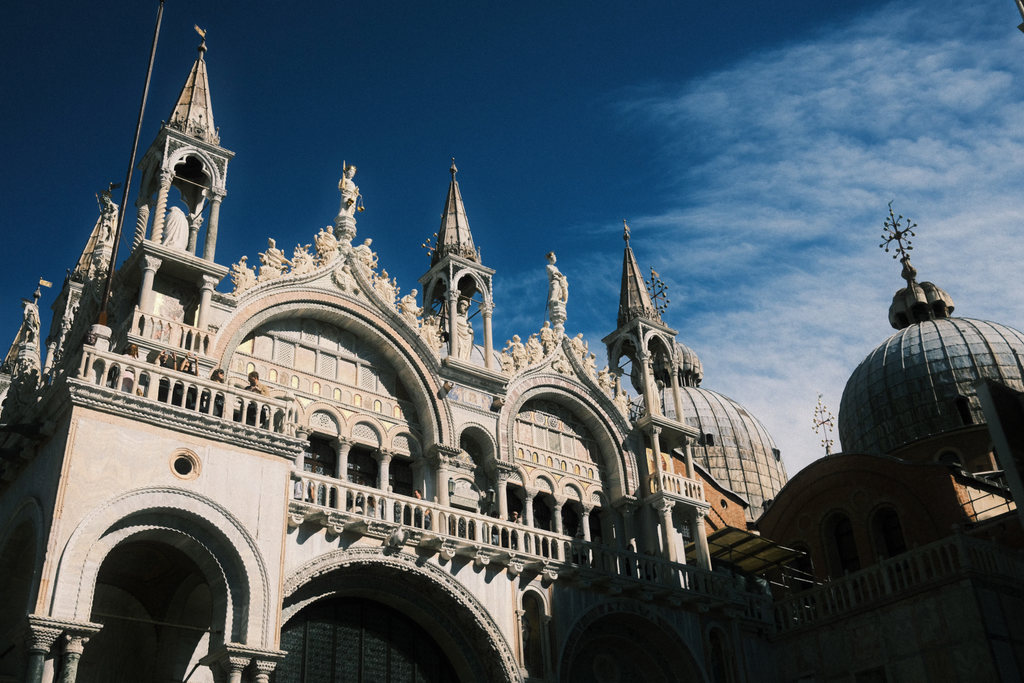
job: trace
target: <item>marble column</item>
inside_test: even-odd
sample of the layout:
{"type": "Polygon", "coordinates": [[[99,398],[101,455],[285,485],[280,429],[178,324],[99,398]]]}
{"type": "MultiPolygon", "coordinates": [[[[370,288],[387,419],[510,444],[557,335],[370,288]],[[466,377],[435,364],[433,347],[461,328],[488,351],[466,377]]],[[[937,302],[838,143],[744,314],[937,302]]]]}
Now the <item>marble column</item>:
{"type": "Polygon", "coordinates": [[[660,427],[653,426],[648,428],[647,432],[650,438],[651,446],[655,463],[654,471],[650,473],[654,486],[649,486],[646,493],[652,493],[662,490],[661,474],[664,472],[661,452],[660,439],[660,427]]]}
{"type": "Polygon", "coordinates": [[[524,500],[524,514],[525,526],[532,528],[534,527],[533,502],[535,493],[526,490],[524,500]]]}
{"type": "Polygon", "coordinates": [[[389,481],[389,466],[392,456],[389,452],[382,450],[378,450],[374,456],[378,463],[379,467],[378,481],[379,483],[378,488],[383,491],[390,492],[391,489],[389,481]]]}
{"type": "Polygon", "coordinates": [[[683,424],[684,420],[683,406],[677,368],[673,367],[670,369],[671,377],[671,387],[675,412],[675,421],[683,424]]]}
{"type": "Polygon", "coordinates": [[[64,638],[61,669],[59,683],[75,683],[79,661],[84,650],[84,646],[90,640],[88,636],[76,634],[64,634],[64,638]]]}
{"type": "Polygon", "coordinates": [[[352,444],[347,441],[339,439],[334,439],[333,444],[336,451],[336,463],[335,478],[343,481],[347,481],[348,457],[352,444]]]}
{"type": "Polygon", "coordinates": [[[219,281],[215,276],[203,275],[197,284],[201,287],[201,296],[198,315],[197,326],[201,331],[207,331],[207,323],[210,305],[213,291],[219,281]]]}
{"type": "Polygon", "coordinates": [[[145,314],[153,315],[155,296],[153,290],[155,275],[162,263],[162,259],[149,255],[143,257],[141,265],[143,272],[143,278],[140,290],[139,309],[145,314]]]}
{"type": "Polygon", "coordinates": [[[583,541],[591,542],[591,538],[589,521],[590,514],[593,508],[586,506],[582,506],[581,524],[583,535],[583,541]]]}
{"type": "Polygon", "coordinates": [[[62,629],[56,627],[44,626],[33,623],[30,616],[30,622],[24,633],[23,638],[27,655],[25,678],[25,683],[41,683],[43,679],[46,658],[50,652],[53,644],[62,633],[62,629]]]}
{"type": "Polygon", "coordinates": [[[458,359],[458,351],[457,326],[456,322],[457,316],[458,294],[456,290],[455,295],[449,294],[449,331],[449,358],[458,359]]]}
{"type": "Polygon", "coordinates": [[[691,438],[687,437],[685,440],[684,451],[685,456],[686,476],[691,479],[695,479],[695,476],[692,451],[693,451],[693,442],[691,438]]]}
{"type": "Polygon", "coordinates": [[[696,509],[693,516],[694,522],[694,527],[693,532],[695,539],[697,550],[697,556],[698,564],[702,569],[711,570],[711,566],[709,546],[707,540],[704,518],[707,510],[701,509],[696,509]]]}
{"type": "Polygon", "coordinates": [[[276,667],[277,663],[276,661],[269,661],[256,659],[253,663],[254,671],[253,673],[254,683],[269,683],[270,675],[276,667]]]}
{"type": "Polygon", "coordinates": [[[141,198],[136,202],[137,213],[135,233],[133,243],[133,250],[137,248],[145,239],[151,208],[150,200],[141,198]]]}
{"type": "Polygon", "coordinates": [[[493,368],[493,350],[492,319],[493,303],[485,302],[480,307],[483,319],[484,349],[485,366],[488,370],[493,368]]]}
{"type": "Polygon", "coordinates": [[[203,259],[209,261],[214,261],[219,220],[219,213],[222,200],[226,194],[222,192],[215,192],[210,203],[210,212],[205,239],[203,254],[203,259]]]}
{"type": "Polygon", "coordinates": [[[160,182],[151,237],[151,241],[158,243],[162,243],[166,214],[166,208],[169,190],[171,186],[174,176],[173,170],[163,170],[160,174],[160,182]]]}
{"type": "Polygon", "coordinates": [[[670,501],[666,500],[662,500],[655,503],[655,508],[660,515],[660,523],[662,530],[662,541],[664,548],[666,558],[673,562],[677,562],[676,532],[672,517],[672,512],[675,505],[670,501]]]}
{"type": "Polygon", "coordinates": [[[500,471],[497,478],[498,490],[497,492],[499,509],[498,507],[499,518],[503,521],[507,521],[509,516],[507,498],[507,490],[508,474],[500,471]]]}
{"type": "Polygon", "coordinates": [[[243,670],[249,665],[250,659],[244,656],[225,656],[221,661],[221,666],[226,674],[226,679],[227,683],[241,683],[243,670]]]}
{"type": "Polygon", "coordinates": [[[638,356],[641,366],[643,379],[645,411],[645,415],[660,415],[660,400],[653,377],[651,364],[652,360],[649,354],[644,353],[638,356]]]}
{"type": "Polygon", "coordinates": [[[637,509],[635,504],[627,503],[620,506],[620,510],[624,528],[624,535],[622,545],[622,549],[626,549],[632,543],[634,551],[637,551],[637,545],[634,515],[637,509]]]}
{"type": "Polygon", "coordinates": [[[438,459],[437,482],[436,482],[438,501],[440,505],[447,506],[450,504],[448,489],[449,479],[450,472],[448,468],[448,459],[444,456],[439,456],[438,459]]]}
{"type": "Polygon", "coordinates": [[[563,507],[566,502],[567,498],[554,497],[554,505],[552,511],[552,520],[553,518],[552,532],[559,534],[564,534],[562,526],[562,511],[563,507]]]}

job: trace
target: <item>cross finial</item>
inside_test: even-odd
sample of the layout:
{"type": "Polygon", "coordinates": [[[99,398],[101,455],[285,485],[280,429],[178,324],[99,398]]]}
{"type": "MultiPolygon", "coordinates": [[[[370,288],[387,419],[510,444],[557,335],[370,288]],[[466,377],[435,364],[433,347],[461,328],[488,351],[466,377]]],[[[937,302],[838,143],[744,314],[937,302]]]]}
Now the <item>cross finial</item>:
{"type": "Polygon", "coordinates": [[[452,161],[452,163],[450,168],[450,172],[452,176],[452,180],[454,181],[456,177],[457,169],[456,165],[455,164],[455,159],[453,156],[452,161]]]}
{"type": "Polygon", "coordinates": [[[831,447],[835,441],[828,435],[834,428],[834,419],[821,400],[823,395],[819,392],[817,406],[815,410],[813,423],[815,433],[819,433],[823,434],[822,445],[825,448],[826,456],[832,455],[831,447]]]}
{"type": "Polygon", "coordinates": [[[202,29],[197,25],[194,26],[195,31],[199,34],[202,40],[201,44],[197,50],[201,53],[206,52],[205,39],[207,32],[206,30],[202,29]]]}
{"type": "Polygon", "coordinates": [[[623,223],[624,229],[623,238],[628,244],[630,237],[630,229],[624,218],[623,223]]]}

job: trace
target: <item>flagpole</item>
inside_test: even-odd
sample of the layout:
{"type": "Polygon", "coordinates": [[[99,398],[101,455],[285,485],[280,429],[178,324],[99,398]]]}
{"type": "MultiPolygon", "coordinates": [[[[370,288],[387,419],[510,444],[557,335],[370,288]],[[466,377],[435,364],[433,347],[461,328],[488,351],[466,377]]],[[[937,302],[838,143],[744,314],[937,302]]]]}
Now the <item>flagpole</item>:
{"type": "Polygon", "coordinates": [[[112,252],[107,270],[107,274],[104,292],[101,301],[101,307],[98,319],[100,325],[106,325],[108,317],[107,307],[111,293],[114,270],[117,260],[119,246],[122,233],[124,218],[131,185],[143,119],[152,73],[164,6],[164,0],[160,0],[152,43],[151,50],[134,139],[116,227],[112,252]]]}

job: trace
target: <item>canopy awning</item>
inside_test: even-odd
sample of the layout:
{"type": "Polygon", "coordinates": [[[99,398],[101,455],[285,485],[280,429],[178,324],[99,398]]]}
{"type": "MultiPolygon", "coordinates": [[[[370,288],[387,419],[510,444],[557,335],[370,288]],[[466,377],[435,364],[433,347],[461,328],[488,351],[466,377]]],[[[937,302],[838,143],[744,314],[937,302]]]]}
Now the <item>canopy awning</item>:
{"type": "MultiPolygon", "coordinates": [[[[787,548],[760,536],[739,528],[725,527],[707,537],[711,558],[730,563],[751,574],[759,574],[767,570],[787,563],[803,555],[802,551],[787,548]]],[[[695,542],[686,546],[687,563],[695,563],[697,559],[695,542]]]]}

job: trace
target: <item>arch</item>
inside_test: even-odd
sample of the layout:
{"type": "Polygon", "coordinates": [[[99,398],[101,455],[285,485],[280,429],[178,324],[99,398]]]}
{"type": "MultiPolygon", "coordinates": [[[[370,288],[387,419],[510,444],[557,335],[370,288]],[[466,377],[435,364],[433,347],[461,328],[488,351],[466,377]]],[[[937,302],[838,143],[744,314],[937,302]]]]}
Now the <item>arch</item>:
{"type": "Polygon", "coordinates": [[[474,282],[476,292],[480,293],[484,304],[491,304],[491,294],[489,286],[481,277],[479,272],[473,269],[467,268],[463,268],[455,272],[453,279],[456,288],[461,291],[459,285],[464,277],[469,276],[474,282]]]}
{"type": "Polygon", "coordinates": [[[179,148],[166,157],[161,168],[172,171],[177,165],[186,161],[189,156],[198,158],[210,179],[210,188],[223,190],[224,186],[224,179],[218,168],[217,164],[211,156],[205,151],[196,146],[186,145],[179,148]]]}
{"type": "Polygon", "coordinates": [[[458,435],[458,442],[461,448],[462,436],[469,436],[481,447],[483,459],[479,464],[489,470],[495,467],[498,459],[497,450],[497,444],[492,433],[481,424],[474,422],[467,422],[463,426],[458,435]]]}
{"type": "Polygon", "coordinates": [[[125,492],[99,506],[83,519],[72,534],[59,560],[52,595],[51,616],[86,621],[90,616],[98,572],[103,560],[117,545],[130,539],[146,538],[185,548],[202,567],[210,585],[223,585],[224,593],[215,622],[225,638],[259,647],[271,647],[276,639],[273,606],[274,597],[266,564],[255,541],[241,522],[232,513],[215,501],[190,491],[169,487],[152,487],[125,492]]]}
{"type": "MultiPolygon", "coordinates": [[[[591,667],[604,664],[621,665],[612,652],[607,659],[593,657],[596,644],[604,650],[617,647],[628,656],[630,646],[641,655],[640,660],[649,660],[649,667],[657,667],[658,680],[686,683],[693,681],[704,683],[708,681],[690,647],[673,625],[637,601],[620,598],[598,604],[579,616],[568,631],[559,657],[558,680],[570,683],[596,680],[591,667]]],[[[642,683],[644,679],[634,676],[621,679],[642,683]]]]}
{"type": "Polygon", "coordinates": [[[417,415],[425,443],[451,443],[455,423],[444,402],[433,399],[441,390],[437,380],[439,365],[433,354],[422,353],[423,342],[411,332],[382,318],[379,312],[361,303],[332,294],[317,292],[315,300],[310,301],[310,293],[305,291],[282,291],[278,288],[268,287],[235,311],[222,327],[209,354],[212,358],[219,358],[220,367],[228,367],[235,350],[247,335],[261,326],[279,320],[298,317],[315,319],[322,323],[328,323],[338,328],[341,334],[354,334],[368,341],[377,351],[380,358],[389,364],[407,391],[417,415]]]}
{"type": "Polygon", "coordinates": [[[284,624],[306,606],[324,598],[348,596],[364,597],[392,606],[418,623],[433,635],[454,666],[461,680],[521,681],[515,654],[488,610],[460,583],[442,568],[430,563],[418,563],[416,557],[403,553],[387,553],[384,549],[360,547],[334,551],[320,556],[299,567],[284,582],[282,620],[284,624]],[[370,572],[375,580],[365,581],[370,572]]]}
{"type": "Polygon", "coordinates": [[[871,537],[875,547],[876,555],[881,559],[886,559],[894,557],[906,551],[907,546],[901,522],[900,516],[892,504],[883,504],[873,511],[870,517],[870,525],[871,537]]]}
{"type": "Polygon", "coordinates": [[[361,416],[361,417],[353,426],[351,432],[352,439],[362,443],[380,447],[382,443],[382,434],[385,431],[380,424],[361,416]]]}
{"type": "Polygon", "coordinates": [[[596,440],[607,479],[601,483],[608,489],[610,497],[617,498],[636,491],[639,487],[639,477],[636,457],[627,457],[629,452],[623,446],[627,436],[617,428],[616,423],[609,413],[596,403],[583,386],[564,378],[540,375],[525,379],[509,390],[505,404],[499,416],[498,428],[500,457],[508,462],[515,462],[513,451],[515,420],[525,403],[535,399],[546,399],[565,407],[584,423],[596,440]]]}
{"type": "Polygon", "coordinates": [[[550,638],[547,629],[551,614],[549,602],[545,594],[533,587],[528,587],[518,595],[517,625],[520,637],[520,660],[529,677],[543,678],[550,668],[550,638]]]}
{"type": "Polygon", "coordinates": [[[860,550],[857,545],[855,532],[850,516],[843,511],[836,510],[828,514],[822,528],[824,546],[834,575],[838,577],[846,573],[857,571],[861,568],[860,550]]]}
{"type": "MultiPolygon", "coordinates": [[[[42,512],[37,499],[27,498],[18,507],[0,534],[0,614],[0,653],[8,653],[13,646],[16,629],[21,626],[27,615],[34,611],[45,552],[45,538],[42,533],[42,512]]],[[[18,673],[18,657],[0,657],[0,679],[9,676],[13,681],[18,673]]]]}

